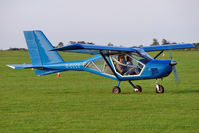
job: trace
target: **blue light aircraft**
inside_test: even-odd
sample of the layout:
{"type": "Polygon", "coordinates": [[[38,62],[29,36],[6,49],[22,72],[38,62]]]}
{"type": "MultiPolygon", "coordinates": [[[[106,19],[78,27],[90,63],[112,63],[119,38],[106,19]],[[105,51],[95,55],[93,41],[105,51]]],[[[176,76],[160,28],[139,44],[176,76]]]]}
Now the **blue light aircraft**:
{"type": "Polygon", "coordinates": [[[176,44],[170,45],[152,46],[148,46],[131,48],[121,47],[107,46],[103,46],[83,44],[73,44],[61,47],[62,48],[54,48],[50,42],[43,33],[42,31],[35,30],[33,31],[24,31],[24,34],[28,48],[32,64],[27,64],[7,65],[14,69],[18,69],[33,68],[36,75],[46,75],[70,70],[75,71],[85,71],[116,80],[119,83],[113,87],[112,92],[117,94],[121,93],[120,84],[121,81],[128,81],[133,88],[134,92],[142,92],[142,88],[138,85],[134,85],[131,81],[133,80],[156,79],[156,88],[155,86],[156,93],[164,93],[164,87],[158,83],[158,79],[168,76],[173,70],[176,81],[178,81],[178,78],[175,66],[177,63],[171,56],[171,60],[156,60],[156,58],[162,54],[164,50],[179,49],[189,48],[193,48],[195,46],[192,44],[176,44]],[[73,61],[65,62],[58,53],[57,51],[83,53],[87,54],[98,55],[91,58],[85,60],[73,61]],[[148,51],[161,51],[153,58],[147,54],[148,51]]]}

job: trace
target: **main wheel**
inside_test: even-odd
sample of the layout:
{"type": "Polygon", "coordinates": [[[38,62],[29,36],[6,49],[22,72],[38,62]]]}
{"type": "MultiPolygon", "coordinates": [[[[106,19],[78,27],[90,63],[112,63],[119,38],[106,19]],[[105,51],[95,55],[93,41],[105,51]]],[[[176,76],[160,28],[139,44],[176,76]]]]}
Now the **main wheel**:
{"type": "Polygon", "coordinates": [[[164,93],[164,87],[162,85],[158,85],[159,89],[156,87],[156,93],[164,93]]]}
{"type": "Polygon", "coordinates": [[[142,92],[142,87],[140,85],[136,85],[136,88],[133,89],[134,92],[142,92]]]}
{"type": "Polygon", "coordinates": [[[112,90],[112,93],[117,94],[121,93],[121,89],[117,86],[114,86],[112,90]]]}

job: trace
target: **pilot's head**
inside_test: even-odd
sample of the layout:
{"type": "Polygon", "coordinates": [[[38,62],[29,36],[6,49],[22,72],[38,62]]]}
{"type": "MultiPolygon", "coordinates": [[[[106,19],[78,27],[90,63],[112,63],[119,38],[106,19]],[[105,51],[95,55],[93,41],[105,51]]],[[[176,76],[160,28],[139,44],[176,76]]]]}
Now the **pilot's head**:
{"type": "Polygon", "coordinates": [[[121,63],[123,63],[124,59],[124,56],[123,55],[119,55],[118,57],[118,61],[121,63]]]}

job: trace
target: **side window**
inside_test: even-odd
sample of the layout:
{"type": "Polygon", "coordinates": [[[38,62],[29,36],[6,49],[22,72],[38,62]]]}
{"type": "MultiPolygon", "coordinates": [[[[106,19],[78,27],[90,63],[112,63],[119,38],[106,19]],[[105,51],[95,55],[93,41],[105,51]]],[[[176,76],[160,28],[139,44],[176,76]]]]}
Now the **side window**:
{"type": "Polygon", "coordinates": [[[125,54],[126,55],[122,55],[112,56],[111,58],[114,65],[116,71],[120,74],[124,76],[130,76],[139,75],[144,66],[144,65],[131,55],[125,54]]]}
{"type": "Polygon", "coordinates": [[[113,75],[114,75],[107,63],[106,63],[104,59],[101,58],[90,62],[85,65],[85,67],[92,69],[96,71],[97,71],[108,74],[113,75]]]}

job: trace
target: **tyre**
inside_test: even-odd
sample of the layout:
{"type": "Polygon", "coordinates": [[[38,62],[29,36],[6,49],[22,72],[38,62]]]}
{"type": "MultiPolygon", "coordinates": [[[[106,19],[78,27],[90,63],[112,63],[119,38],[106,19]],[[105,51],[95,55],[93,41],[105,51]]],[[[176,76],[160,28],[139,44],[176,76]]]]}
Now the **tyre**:
{"type": "Polygon", "coordinates": [[[136,85],[136,88],[133,89],[134,92],[142,92],[142,87],[140,85],[136,85]]]}
{"type": "Polygon", "coordinates": [[[121,89],[117,86],[114,86],[112,90],[112,93],[117,94],[121,93],[121,89]]]}
{"type": "Polygon", "coordinates": [[[164,93],[164,87],[162,85],[158,85],[159,89],[156,87],[156,93],[164,93]]]}

